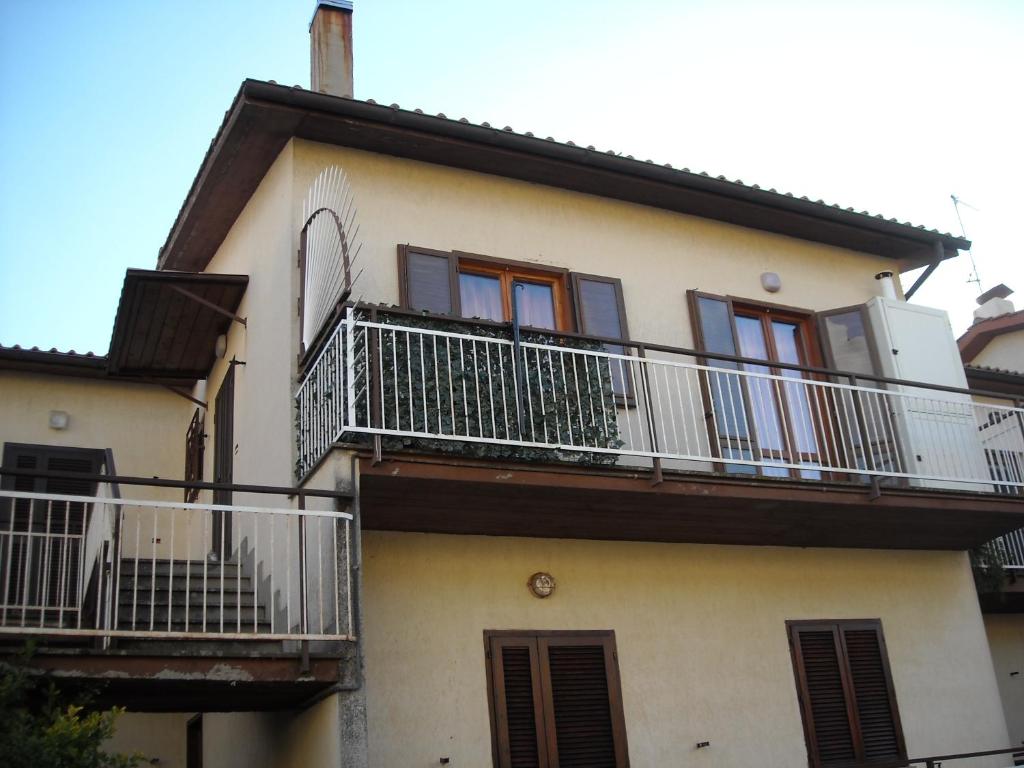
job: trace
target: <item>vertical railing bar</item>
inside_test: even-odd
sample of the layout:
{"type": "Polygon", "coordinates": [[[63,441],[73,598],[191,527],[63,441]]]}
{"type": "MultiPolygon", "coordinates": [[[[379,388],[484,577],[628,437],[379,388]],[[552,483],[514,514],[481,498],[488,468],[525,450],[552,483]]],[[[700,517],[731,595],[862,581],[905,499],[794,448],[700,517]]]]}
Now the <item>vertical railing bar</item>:
{"type": "MultiPolygon", "coordinates": [[[[249,513],[240,513],[237,515],[238,523],[238,532],[237,536],[238,546],[238,557],[235,563],[236,585],[236,632],[241,633],[241,590],[242,556],[243,550],[241,544],[243,539],[241,522],[246,519],[249,513]]],[[[232,514],[233,522],[236,516],[230,512],[225,514],[232,514]]]]}
{"type": "Polygon", "coordinates": [[[202,632],[207,632],[208,596],[208,568],[210,559],[209,555],[213,550],[212,536],[213,516],[212,512],[204,509],[204,514],[200,516],[203,542],[202,571],[203,588],[202,591],[202,632]]]}
{"type": "Polygon", "coordinates": [[[220,535],[219,539],[220,549],[219,557],[217,563],[219,567],[219,591],[220,595],[219,616],[219,632],[223,633],[224,629],[224,607],[226,568],[225,534],[226,530],[226,513],[222,513],[219,517],[220,527],[220,535]]]}
{"type": "Polygon", "coordinates": [[[355,380],[355,312],[353,308],[346,308],[345,313],[346,343],[346,368],[345,372],[347,416],[345,426],[356,427],[355,380]]]}
{"type": "Polygon", "coordinates": [[[153,526],[152,530],[151,549],[152,554],[151,559],[151,564],[152,573],[150,595],[150,624],[149,628],[152,633],[155,627],[155,617],[156,609],[155,598],[156,576],[156,534],[158,529],[157,522],[157,507],[152,509],[152,518],[153,526]]]}
{"type": "Polygon", "coordinates": [[[555,422],[555,444],[561,444],[562,440],[560,424],[557,392],[551,350],[547,348],[546,354],[549,372],[549,379],[551,383],[552,403],[555,422]]]}
{"type": "Polygon", "coordinates": [[[252,513],[252,524],[254,544],[253,549],[252,581],[253,585],[253,630],[254,634],[258,634],[259,630],[258,624],[259,602],[259,585],[260,581],[259,566],[261,561],[259,554],[259,534],[261,525],[260,520],[255,513],[252,513]]]}
{"type": "Polygon", "coordinates": [[[443,434],[441,412],[441,392],[439,382],[439,363],[437,351],[437,336],[432,334],[433,355],[432,353],[435,384],[434,391],[436,403],[437,429],[437,434],[443,434]]]}
{"type": "MultiPolygon", "coordinates": [[[[168,614],[167,625],[168,631],[171,631],[172,615],[174,602],[173,597],[174,562],[175,546],[175,515],[173,510],[169,512],[170,522],[170,549],[169,565],[168,600],[168,614]]],[[[186,573],[188,569],[188,564],[186,561],[186,573]]]]}
{"type": "Polygon", "coordinates": [[[490,416],[492,429],[491,438],[497,440],[497,435],[494,404],[494,392],[493,379],[491,371],[490,350],[491,342],[484,342],[485,352],[485,362],[488,380],[487,385],[487,389],[489,397],[490,411],[490,416]]]}
{"type": "Polygon", "coordinates": [[[285,598],[286,628],[284,628],[286,633],[290,633],[292,628],[291,615],[291,576],[292,570],[291,559],[293,550],[291,538],[292,524],[292,518],[283,518],[286,535],[286,554],[285,559],[288,567],[285,568],[286,585],[285,598]]]}
{"type": "MultiPolygon", "coordinates": [[[[27,607],[30,601],[31,597],[30,591],[31,587],[31,566],[33,551],[33,547],[32,532],[34,528],[34,515],[36,502],[30,500],[28,505],[29,513],[28,527],[27,527],[25,551],[26,550],[24,574],[22,588],[23,599],[22,600],[22,608],[21,627],[27,626],[27,607]]],[[[48,510],[50,501],[46,501],[48,510]]]]}
{"type": "Polygon", "coordinates": [[[185,558],[186,567],[185,572],[185,631],[188,632],[190,628],[191,588],[191,573],[192,553],[191,548],[193,535],[191,530],[191,526],[187,526],[185,534],[186,547],[185,558]]]}
{"type": "Polygon", "coordinates": [[[2,609],[0,609],[0,625],[7,626],[7,618],[8,604],[10,601],[10,578],[15,549],[14,542],[14,525],[16,514],[17,499],[11,499],[11,512],[7,537],[7,555],[4,567],[5,571],[3,596],[2,603],[2,609]]]}
{"type": "MultiPolygon", "coordinates": [[[[354,627],[352,585],[351,572],[352,574],[351,553],[351,536],[350,521],[346,519],[343,522],[345,534],[345,551],[346,565],[345,569],[346,583],[345,589],[346,593],[347,611],[347,634],[350,639],[354,633],[354,627]]],[[[340,582],[335,582],[338,583],[340,589],[340,582]]]]}
{"type": "Polygon", "coordinates": [[[480,393],[480,383],[479,356],[477,348],[477,338],[472,339],[472,358],[476,411],[476,417],[478,437],[484,438],[484,422],[482,404],[480,393]]]}
{"type": "Polygon", "coordinates": [[[567,353],[562,351],[562,361],[563,373],[565,369],[564,364],[564,357],[566,353],[571,355],[572,370],[574,375],[574,388],[576,395],[576,400],[578,416],[578,421],[580,429],[580,441],[582,446],[586,447],[586,432],[583,417],[583,406],[580,391],[577,365],[576,360],[577,355],[575,353],[567,353]]]}
{"type": "MultiPolygon", "coordinates": [[[[39,603],[40,607],[39,626],[44,627],[46,611],[49,600],[50,579],[49,574],[54,549],[51,537],[53,510],[54,500],[48,500],[45,521],[44,534],[41,538],[41,569],[39,603]]],[[[60,575],[64,572],[64,551],[67,545],[68,529],[65,523],[61,553],[58,565],[58,601],[66,602],[66,595],[61,595],[60,575]]],[[[69,504],[65,501],[64,506],[66,517],[69,504]]]]}
{"type": "MultiPolygon", "coordinates": [[[[504,360],[504,348],[500,345],[497,351],[498,355],[499,371],[499,377],[501,388],[501,398],[503,410],[503,420],[505,439],[510,440],[512,439],[509,426],[505,381],[504,360]]],[[[529,393],[527,388],[527,396],[529,399],[529,393]]]]}
{"type": "Polygon", "coordinates": [[[449,399],[451,423],[451,434],[453,437],[456,433],[455,407],[454,396],[453,371],[451,361],[450,337],[445,337],[449,391],[449,399]]]}
{"type": "MultiPolygon", "coordinates": [[[[601,422],[602,427],[604,447],[610,447],[610,439],[608,421],[605,404],[605,395],[602,383],[600,379],[601,375],[601,368],[600,361],[603,359],[607,361],[607,357],[602,357],[594,353],[595,367],[598,380],[597,385],[599,392],[600,408],[602,417],[601,422]]],[[[614,403],[614,384],[609,374],[609,384],[614,403]]],[[[590,378],[588,365],[588,383],[590,378]]]]}
{"type": "Polygon", "coordinates": [[[140,538],[141,528],[143,523],[141,511],[136,509],[135,544],[133,588],[132,611],[132,618],[131,629],[136,631],[137,627],[138,590],[139,572],[140,538]]]}
{"type": "MultiPolygon", "coordinates": [[[[270,625],[270,632],[275,633],[277,629],[276,618],[276,603],[277,597],[274,589],[275,555],[275,544],[277,525],[279,520],[272,517],[269,522],[270,545],[270,555],[268,573],[269,608],[268,609],[270,625]]],[[[287,521],[285,518],[285,523],[287,526],[287,521]]]]}
{"type": "MultiPolygon", "coordinates": [[[[625,401],[624,395],[624,415],[629,439],[628,450],[635,450],[632,426],[632,419],[628,405],[625,401]]],[[[625,366],[623,358],[619,357],[616,361],[618,365],[621,379],[624,384],[624,391],[628,391],[626,384],[627,381],[635,382],[636,378],[631,378],[632,370],[629,379],[625,373],[625,366]]],[[[639,404],[639,395],[634,387],[634,404],[637,408],[639,404]]]]}
{"type": "Polygon", "coordinates": [[[465,355],[463,339],[459,337],[459,354],[460,376],[462,381],[463,395],[463,409],[465,436],[469,436],[468,396],[468,391],[465,372],[465,355]]]}
{"type": "Polygon", "coordinates": [[[317,598],[318,602],[319,634],[324,634],[323,587],[323,568],[322,557],[323,553],[322,528],[318,519],[317,530],[317,560],[318,582],[318,593],[317,598]]]}
{"type": "MultiPolygon", "coordinates": [[[[412,355],[411,338],[411,330],[405,329],[406,349],[406,360],[407,390],[409,398],[409,429],[414,432],[416,431],[415,414],[415,407],[413,389],[413,379],[411,371],[411,359],[412,355]]],[[[396,356],[398,348],[396,344],[396,356]]],[[[400,421],[398,428],[401,429],[400,421]]],[[[397,390],[396,392],[396,403],[397,401],[397,390]]]]}

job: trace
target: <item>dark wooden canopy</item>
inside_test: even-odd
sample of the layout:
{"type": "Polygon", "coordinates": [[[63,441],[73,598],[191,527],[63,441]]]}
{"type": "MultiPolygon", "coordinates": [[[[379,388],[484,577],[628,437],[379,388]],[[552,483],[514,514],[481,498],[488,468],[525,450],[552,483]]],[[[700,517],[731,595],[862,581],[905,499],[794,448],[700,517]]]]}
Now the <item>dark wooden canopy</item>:
{"type": "Polygon", "coordinates": [[[215,345],[217,337],[227,332],[248,284],[248,276],[210,273],[192,273],[128,269],[115,320],[109,355],[109,371],[111,375],[162,380],[202,379],[206,377],[215,359],[215,345]]]}
{"type": "Polygon", "coordinates": [[[650,475],[611,468],[555,467],[395,454],[378,463],[366,458],[361,465],[361,517],[363,529],[459,534],[779,546],[900,549],[965,550],[1024,526],[1024,502],[1017,496],[923,489],[882,487],[877,495],[866,485],[665,473],[664,481],[653,485],[650,475]]]}

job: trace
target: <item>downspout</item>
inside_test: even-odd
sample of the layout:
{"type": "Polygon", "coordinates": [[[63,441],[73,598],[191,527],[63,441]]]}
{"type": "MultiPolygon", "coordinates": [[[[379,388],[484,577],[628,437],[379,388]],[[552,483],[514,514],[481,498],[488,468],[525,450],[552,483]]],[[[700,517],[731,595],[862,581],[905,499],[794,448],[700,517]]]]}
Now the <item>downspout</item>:
{"type": "Polygon", "coordinates": [[[356,638],[354,646],[354,655],[349,659],[352,664],[352,674],[348,682],[338,682],[318,692],[300,704],[298,708],[300,712],[336,693],[359,691],[363,686],[364,674],[364,663],[362,647],[361,580],[362,549],[361,542],[360,485],[358,470],[358,456],[354,453],[351,458],[351,472],[353,493],[350,504],[350,510],[353,516],[352,522],[350,584],[352,595],[352,613],[353,631],[356,638]]]}

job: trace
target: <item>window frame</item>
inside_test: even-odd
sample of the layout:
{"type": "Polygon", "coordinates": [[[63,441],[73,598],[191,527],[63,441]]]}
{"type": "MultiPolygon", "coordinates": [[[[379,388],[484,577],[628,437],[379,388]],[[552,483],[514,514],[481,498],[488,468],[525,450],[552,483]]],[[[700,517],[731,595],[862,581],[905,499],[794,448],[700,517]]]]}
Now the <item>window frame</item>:
{"type": "MultiPolygon", "coordinates": [[[[778,357],[771,325],[775,319],[797,325],[800,332],[799,352],[801,356],[800,366],[822,368],[824,359],[818,318],[820,313],[807,309],[730,295],[724,295],[691,289],[686,294],[695,346],[701,352],[708,352],[699,305],[702,298],[720,302],[726,306],[735,356],[742,357],[737,316],[755,318],[760,322],[768,354],[778,357]]],[[[762,449],[755,429],[744,438],[729,438],[745,445],[752,457],[767,450],[773,454],[779,452],[772,449],[762,449]]],[[[710,394],[702,382],[701,387],[706,422],[709,433],[715,432],[713,418],[714,405],[710,394]]],[[[748,425],[756,425],[746,378],[740,380],[744,390],[744,417],[748,425]]],[[[787,402],[781,402],[777,404],[779,422],[791,435],[793,428],[787,402]]],[[[711,445],[722,461],[715,462],[717,471],[725,471],[729,461],[722,453],[722,435],[711,445]]],[[[814,433],[818,446],[817,456],[821,455],[822,442],[830,440],[832,436],[817,429],[814,433]]],[[[763,363],[772,375],[782,375],[783,369],[773,364],[781,361],[768,359],[763,363]]],[[[713,357],[697,357],[701,364],[714,366],[723,362],[713,357]]],[[[787,469],[787,479],[801,479],[801,470],[787,469]]],[[[763,466],[745,465],[754,468],[756,477],[767,477],[763,466]]],[[[824,479],[835,478],[837,474],[818,469],[824,479]]],[[[800,463],[791,457],[782,456],[789,463],[800,463]]],[[[810,374],[803,374],[801,378],[819,380],[810,374]]],[[[743,364],[736,363],[737,371],[744,371],[743,364]]],[[[815,471],[813,465],[807,470],[815,471]]]]}
{"type": "Polygon", "coordinates": [[[808,768],[898,768],[907,762],[907,751],[882,623],[880,618],[868,619],[834,619],[787,620],[785,624],[808,759],[808,768]],[[823,764],[818,753],[816,733],[803,659],[798,653],[800,631],[831,631],[836,639],[836,648],[854,752],[863,752],[863,742],[845,639],[845,630],[871,630],[875,632],[890,705],[890,711],[897,742],[898,756],[874,761],[855,758],[853,762],[823,764]]]}
{"type": "MultiPolygon", "coordinates": [[[[492,747],[492,765],[496,768],[506,766],[508,739],[499,729],[498,694],[504,692],[504,679],[499,680],[499,666],[494,663],[493,651],[506,645],[530,644],[530,660],[536,659],[536,668],[531,670],[538,742],[550,746],[558,738],[553,726],[553,711],[546,704],[550,695],[550,667],[543,663],[547,648],[553,645],[589,644],[602,646],[604,650],[605,668],[610,717],[617,762],[621,768],[628,768],[629,764],[627,737],[622,703],[621,678],[614,630],[483,630],[485,658],[486,688],[492,747]],[[543,642],[545,653],[540,651],[543,642]]],[[[546,753],[538,755],[541,768],[553,768],[558,763],[549,761],[546,753]]]]}

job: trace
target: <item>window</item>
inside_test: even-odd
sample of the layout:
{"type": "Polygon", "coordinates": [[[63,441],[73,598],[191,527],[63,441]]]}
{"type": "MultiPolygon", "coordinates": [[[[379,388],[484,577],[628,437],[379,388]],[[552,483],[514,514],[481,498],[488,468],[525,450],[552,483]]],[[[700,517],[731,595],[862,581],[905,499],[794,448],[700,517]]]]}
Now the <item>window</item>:
{"type": "Polygon", "coordinates": [[[699,349],[765,361],[764,365],[736,363],[710,358],[707,363],[714,367],[775,376],[794,380],[780,385],[777,379],[728,375],[709,377],[707,397],[713,406],[708,409],[712,435],[717,430],[721,457],[757,461],[763,466],[728,465],[728,471],[810,479],[821,479],[819,470],[764,466],[772,464],[813,467],[821,464],[820,447],[829,424],[822,418],[828,407],[816,399],[816,391],[798,383],[807,376],[799,371],[771,365],[777,363],[811,366],[819,364],[811,313],[754,303],[742,303],[731,299],[690,291],[690,300],[699,349]]]}
{"type": "Polygon", "coordinates": [[[490,631],[485,634],[495,765],[499,768],[622,768],[629,765],[614,638],[612,631],[573,632],[490,631]]]}
{"type": "MultiPolygon", "coordinates": [[[[455,252],[451,253],[408,246],[399,246],[400,297],[403,308],[502,322],[512,321],[513,299],[521,326],[564,331],[576,330],[584,334],[628,341],[629,337],[621,281],[614,278],[568,272],[564,270],[455,252]]],[[[611,365],[614,391],[618,396],[631,395],[631,384],[622,373],[622,366],[611,365]]],[[[625,346],[608,344],[604,349],[614,354],[625,354],[625,346]]]]}
{"type": "Polygon", "coordinates": [[[792,658],[811,768],[900,765],[907,758],[880,620],[806,621],[787,621],[792,658]]]}

